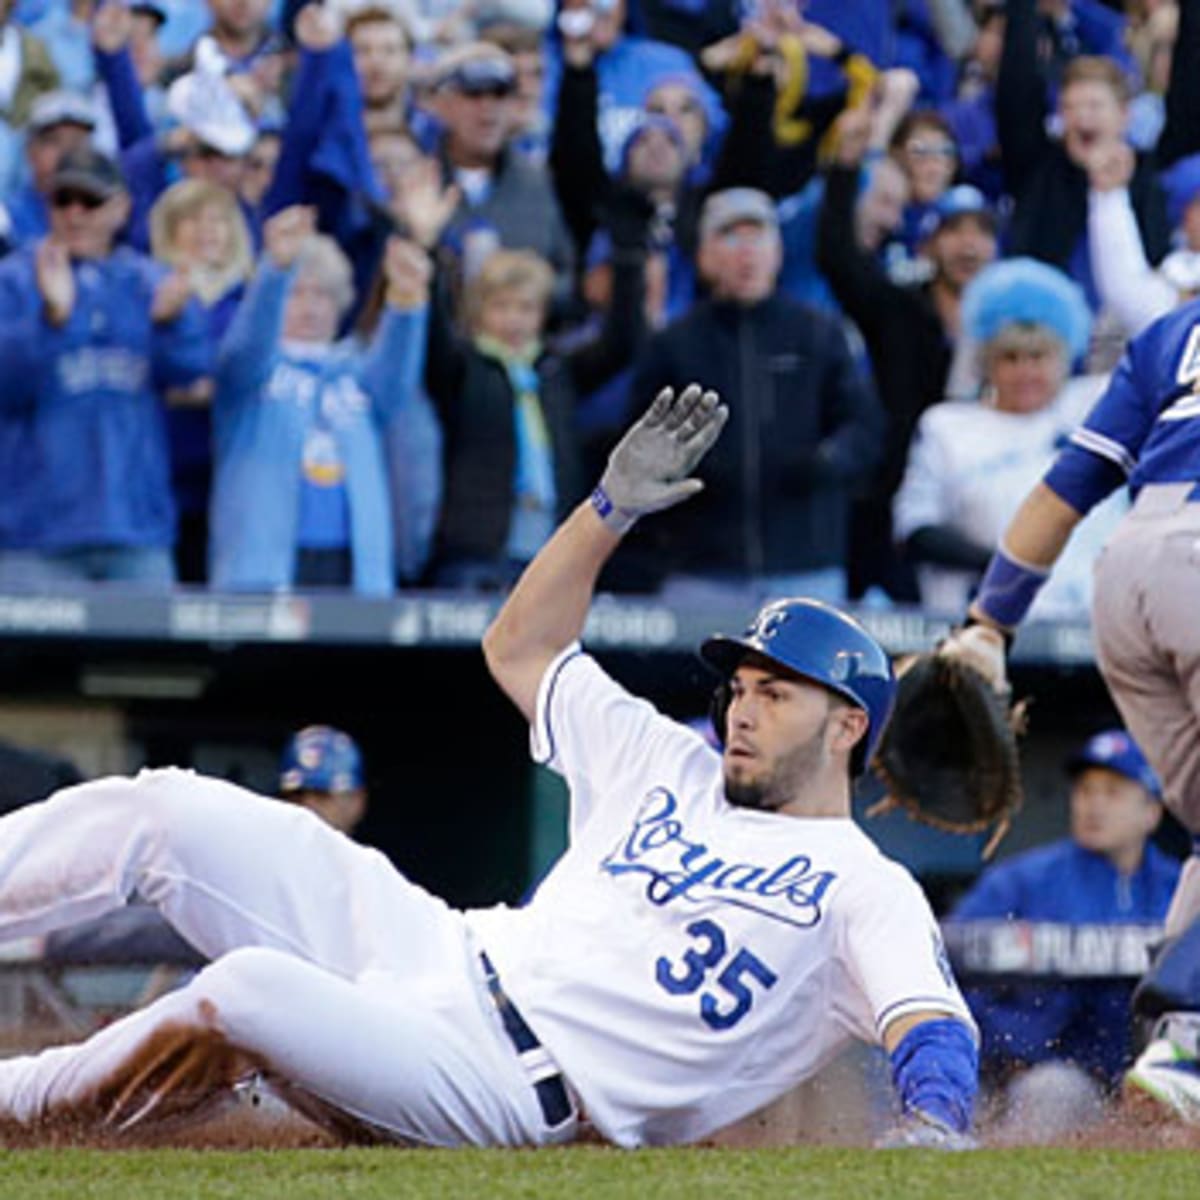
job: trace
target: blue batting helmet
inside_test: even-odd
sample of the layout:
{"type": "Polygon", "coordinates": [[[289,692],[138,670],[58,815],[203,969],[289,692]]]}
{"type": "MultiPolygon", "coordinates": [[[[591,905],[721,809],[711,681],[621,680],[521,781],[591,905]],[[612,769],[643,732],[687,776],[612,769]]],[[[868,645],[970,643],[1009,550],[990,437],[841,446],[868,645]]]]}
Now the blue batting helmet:
{"type": "MultiPolygon", "coordinates": [[[[871,635],[853,618],[822,602],[804,597],[775,601],[763,607],[741,638],[718,635],[708,638],[699,649],[703,660],[727,680],[748,652],[755,653],[837,693],[866,713],[869,723],[866,736],[855,749],[850,764],[855,777],[865,770],[891,713],[897,684],[889,657],[871,635]]],[[[719,704],[717,736],[724,738],[723,717],[729,701],[719,704]]]]}
{"type": "Polygon", "coordinates": [[[281,793],[304,791],[335,793],[353,791],[364,787],[362,755],[353,739],[347,734],[330,726],[314,725],[303,728],[291,738],[281,758],[279,789],[281,793]]]}

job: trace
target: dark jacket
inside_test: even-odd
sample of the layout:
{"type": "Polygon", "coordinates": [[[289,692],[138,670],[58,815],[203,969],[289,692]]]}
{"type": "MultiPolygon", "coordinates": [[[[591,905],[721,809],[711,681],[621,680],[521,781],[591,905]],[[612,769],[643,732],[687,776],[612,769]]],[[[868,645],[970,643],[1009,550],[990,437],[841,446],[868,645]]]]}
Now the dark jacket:
{"type": "Polygon", "coordinates": [[[853,508],[850,556],[850,595],[857,596],[873,584],[883,585],[896,600],[917,602],[916,584],[896,557],[892,543],[891,501],[904,475],[909,445],[919,416],[930,405],[943,399],[951,358],[951,346],[926,283],[901,285],[893,282],[877,257],[860,246],[854,231],[854,211],[858,195],[859,171],[835,166],[829,170],[818,223],[817,262],[843,311],[852,319],[866,342],[887,422],[887,433],[882,462],[853,508]]]}
{"type": "Polygon", "coordinates": [[[699,470],[707,489],[697,497],[646,522],[638,537],[652,550],[657,573],[728,573],[755,575],[798,572],[845,565],[850,490],[879,460],[882,417],[872,386],[854,360],[839,322],[827,315],[776,294],[751,307],[706,300],[650,340],[635,373],[633,394],[641,403],[667,385],[679,388],[694,380],[718,391],[730,408],[729,424],[699,470]]]}
{"type": "MultiPolygon", "coordinates": [[[[426,387],[437,408],[444,432],[445,489],[432,570],[454,561],[498,559],[504,553],[512,513],[516,441],[513,416],[515,394],[505,367],[453,331],[446,280],[441,276],[434,291],[426,372],[426,387]]],[[[544,353],[535,366],[540,380],[539,397],[551,441],[559,517],[564,516],[584,496],[585,488],[574,415],[578,396],[597,387],[626,367],[636,353],[644,327],[644,251],[626,250],[615,258],[613,298],[600,336],[566,354],[544,353]]]]}

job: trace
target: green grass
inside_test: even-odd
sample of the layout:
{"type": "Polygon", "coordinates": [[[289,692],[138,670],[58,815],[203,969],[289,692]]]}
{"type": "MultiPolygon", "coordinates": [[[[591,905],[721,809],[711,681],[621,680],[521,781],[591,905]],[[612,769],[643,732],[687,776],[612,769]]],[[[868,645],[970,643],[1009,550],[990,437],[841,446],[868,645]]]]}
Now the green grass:
{"type": "Polygon", "coordinates": [[[540,1151],[299,1150],[234,1152],[193,1150],[102,1151],[73,1149],[0,1152],[0,1197],[61,1197],[65,1200],[137,1200],[142,1197],[255,1200],[342,1200],[551,1197],[557,1200],[644,1200],[738,1200],[800,1198],[807,1200],[892,1200],[908,1198],[988,1200],[992,1197],[1139,1200],[1200,1196],[1200,1157],[1189,1151],[1129,1152],[1061,1149],[992,1150],[950,1155],[927,1151],[874,1151],[823,1148],[749,1151],[718,1149],[623,1152],[594,1146],[540,1151]]]}

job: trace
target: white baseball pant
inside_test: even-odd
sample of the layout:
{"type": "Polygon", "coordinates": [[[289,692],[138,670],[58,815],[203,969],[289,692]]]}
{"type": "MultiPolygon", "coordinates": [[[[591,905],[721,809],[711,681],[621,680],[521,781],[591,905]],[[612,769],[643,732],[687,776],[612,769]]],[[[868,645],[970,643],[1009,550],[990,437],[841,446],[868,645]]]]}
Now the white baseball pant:
{"type": "Polygon", "coordinates": [[[552,1130],[486,985],[478,954],[461,914],[405,879],[380,852],[357,845],[303,809],[184,771],[168,769],[85,783],[0,819],[0,940],[40,933],[122,906],[135,892],[156,905],[180,933],[214,961],[184,987],[105,1028],[82,1043],[0,1061],[0,1115],[24,1123],[75,1118],[123,1129],[195,1104],[198,1090],[221,1088],[234,1051],[376,1134],[433,1145],[526,1145],[565,1140],[574,1133],[574,1116],[552,1130]]]}

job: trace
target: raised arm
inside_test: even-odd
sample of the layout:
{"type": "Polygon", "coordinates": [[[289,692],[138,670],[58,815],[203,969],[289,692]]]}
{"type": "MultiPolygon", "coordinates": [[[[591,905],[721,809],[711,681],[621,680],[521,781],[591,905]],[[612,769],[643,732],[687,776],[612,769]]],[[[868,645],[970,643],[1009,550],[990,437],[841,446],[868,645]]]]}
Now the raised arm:
{"type": "Polygon", "coordinates": [[[640,516],[675,505],[700,491],[704,484],[690,474],[719,435],[729,413],[716,394],[692,383],[678,395],[665,388],[614,449],[602,478],[591,499],[579,505],[530,563],[483,638],[483,648],[489,671],[529,721],[533,719],[539,685],[549,663],[582,633],[599,574],[623,536],[640,516]]]}
{"type": "Polygon", "coordinates": [[[120,149],[127,149],[141,140],[153,135],[154,129],[146,110],[144,94],[129,47],[133,16],[130,7],[123,3],[104,3],[97,8],[92,18],[92,41],[97,74],[105,90],[114,117],[120,149]]]}
{"type": "Polygon", "coordinates": [[[1037,17],[1035,0],[1011,0],[1007,5],[1007,24],[997,83],[995,101],[997,125],[1006,187],[1014,193],[1018,192],[1041,159],[1049,143],[1044,127],[1046,111],[1046,84],[1039,71],[1037,48],[1037,17]]]}
{"type": "MultiPolygon", "coordinates": [[[[1178,298],[1174,288],[1154,270],[1147,259],[1126,179],[1105,188],[1093,169],[1088,201],[1088,245],[1093,274],[1101,301],[1116,317],[1127,337],[1135,335],[1174,306],[1178,298]]],[[[1132,158],[1132,151],[1122,143],[1116,153],[1132,158]]]]}
{"type": "Polygon", "coordinates": [[[826,174],[826,184],[818,217],[815,262],[828,281],[839,303],[867,338],[875,336],[894,308],[897,288],[889,279],[877,256],[859,243],[855,230],[854,214],[858,198],[861,166],[870,135],[870,115],[863,110],[846,110],[835,124],[835,152],[826,174]]]}

